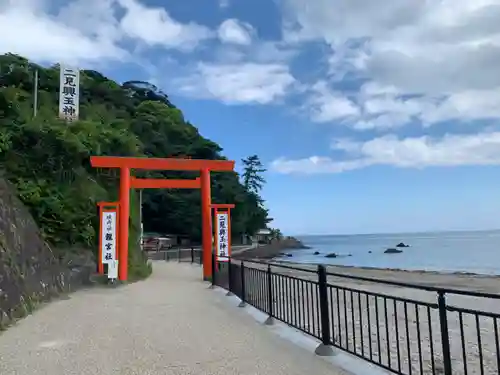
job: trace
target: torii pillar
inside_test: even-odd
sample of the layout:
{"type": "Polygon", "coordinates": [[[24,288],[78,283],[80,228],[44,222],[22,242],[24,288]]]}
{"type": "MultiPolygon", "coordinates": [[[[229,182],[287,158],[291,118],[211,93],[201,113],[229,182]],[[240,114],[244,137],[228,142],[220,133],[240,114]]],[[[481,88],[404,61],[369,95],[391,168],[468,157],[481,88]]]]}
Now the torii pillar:
{"type": "Polygon", "coordinates": [[[200,173],[201,183],[201,205],[202,227],[202,243],[203,251],[202,255],[203,271],[203,276],[204,280],[208,280],[212,278],[212,248],[213,244],[212,239],[212,227],[211,204],[211,192],[210,173],[208,169],[202,169],[200,173]]]}
{"type": "MultiPolygon", "coordinates": [[[[120,168],[120,180],[119,197],[120,201],[118,245],[119,251],[119,280],[128,280],[128,249],[129,225],[131,174],[131,169],[158,170],[200,171],[201,199],[203,263],[203,275],[205,280],[211,279],[212,261],[211,206],[210,171],[234,171],[234,161],[222,160],[212,160],[165,158],[114,157],[110,156],[93,156],[89,159],[93,168],[120,168]]],[[[139,180],[134,179],[134,187],[140,187],[139,180]]]]}

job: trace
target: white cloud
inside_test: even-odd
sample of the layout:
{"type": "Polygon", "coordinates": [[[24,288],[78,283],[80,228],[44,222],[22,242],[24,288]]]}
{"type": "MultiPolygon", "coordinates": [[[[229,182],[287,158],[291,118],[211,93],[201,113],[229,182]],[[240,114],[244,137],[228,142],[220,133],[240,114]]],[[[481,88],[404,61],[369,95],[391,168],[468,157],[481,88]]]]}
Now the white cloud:
{"type": "Polygon", "coordinates": [[[229,43],[243,45],[248,45],[252,43],[252,35],[256,32],[251,25],[245,22],[240,21],[236,19],[227,19],[219,26],[218,31],[218,35],[220,40],[224,43],[229,43]]]}
{"type": "Polygon", "coordinates": [[[489,90],[464,90],[450,95],[432,107],[426,109],[422,114],[422,120],[426,123],[432,123],[449,120],[460,120],[469,121],[481,119],[496,119],[500,118],[500,107],[499,103],[500,93],[500,87],[489,90]]]}
{"type": "Polygon", "coordinates": [[[282,42],[272,40],[262,41],[257,39],[253,43],[251,37],[254,32],[250,25],[245,25],[231,19],[224,22],[219,29],[220,39],[223,43],[219,44],[213,52],[212,57],[191,67],[188,66],[187,73],[183,73],[180,78],[174,80],[174,86],[181,94],[196,98],[219,100],[227,104],[269,104],[278,102],[299,88],[299,84],[290,71],[289,67],[291,59],[297,55],[299,49],[293,48],[282,42]],[[228,30],[236,25],[236,30],[228,30]]]}
{"type": "Polygon", "coordinates": [[[300,173],[305,174],[336,173],[378,165],[394,166],[404,168],[445,167],[459,166],[500,165],[500,132],[484,133],[465,135],[447,135],[438,139],[425,136],[421,137],[400,139],[393,135],[389,135],[362,142],[342,139],[334,141],[332,145],[332,150],[344,152],[345,156],[338,160],[328,157],[313,156],[308,158],[293,160],[289,160],[285,158],[280,158],[272,162],[270,168],[278,173],[300,173]]]}
{"type": "Polygon", "coordinates": [[[500,95],[500,87],[489,90],[463,90],[447,95],[417,95],[408,93],[403,94],[392,86],[381,86],[372,82],[364,86],[356,93],[350,93],[350,99],[342,91],[333,89],[324,81],[320,81],[312,86],[311,93],[306,108],[312,121],[320,123],[334,122],[339,120],[357,130],[375,129],[382,130],[396,128],[414,121],[418,121],[424,126],[428,126],[445,121],[470,122],[485,119],[500,119],[500,107],[497,102],[500,95]]]}
{"type": "Polygon", "coordinates": [[[306,106],[309,110],[311,114],[312,120],[320,123],[325,122],[359,116],[360,111],[356,104],[339,92],[334,92],[329,90],[325,82],[318,82],[311,88],[314,93],[306,104],[306,106]]]}
{"type": "Polygon", "coordinates": [[[247,45],[223,44],[217,47],[214,52],[214,60],[219,63],[224,64],[249,63],[249,62],[258,63],[276,63],[289,65],[291,60],[300,53],[299,49],[291,47],[283,42],[277,41],[260,41],[247,45]]]}
{"type": "Polygon", "coordinates": [[[261,64],[253,63],[231,64],[214,64],[200,63],[193,74],[186,78],[182,78],[176,81],[176,85],[183,94],[200,98],[218,99],[227,104],[242,104],[246,103],[261,104],[268,104],[283,97],[296,81],[285,64],[261,64]]]}
{"type": "MultiPolygon", "coordinates": [[[[19,2],[12,0],[0,8],[0,32],[2,36],[0,40],[0,53],[12,52],[38,60],[56,62],[80,63],[82,61],[94,61],[108,59],[115,59],[120,60],[126,58],[127,52],[115,43],[115,37],[107,33],[103,35],[93,35],[82,28],[67,24],[63,16],[51,16],[42,9],[42,3],[25,1],[19,2]]],[[[104,0],[97,8],[93,8],[99,2],[91,1],[88,8],[96,10],[94,14],[98,14],[97,10],[103,11],[106,5],[104,0]]],[[[84,22],[80,19],[78,25],[83,26],[84,22]]],[[[95,18],[89,21],[94,23],[95,18]]],[[[70,9],[65,10],[70,13],[70,9]]],[[[98,25],[95,30],[99,30],[98,25]]]]}
{"type": "Polygon", "coordinates": [[[86,1],[76,1],[68,2],[60,8],[57,17],[57,21],[69,28],[75,29],[82,33],[86,37],[99,41],[106,41],[110,43],[118,43],[122,38],[122,34],[116,13],[119,9],[118,3],[112,0],[88,0],[86,1]]]}
{"type": "Polygon", "coordinates": [[[136,0],[118,0],[121,5],[127,10],[120,23],[123,30],[127,36],[141,40],[150,45],[158,45],[166,47],[184,49],[190,49],[202,41],[210,38],[214,35],[207,27],[199,25],[193,22],[185,24],[173,20],[166,10],[161,7],[148,7],[136,0]]]}
{"type": "Polygon", "coordinates": [[[383,131],[398,127],[411,121],[411,116],[401,113],[385,113],[378,115],[371,117],[367,116],[354,122],[350,124],[355,130],[365,130],[374,129],[378,130],[383,131]]]}
{"type": "Polygon", "coordinates": [[[59,2],[44,0],[0,0],[0,53],[16,53],[38,61],[51,62],[65,62],[78,65],[86,65],[109,61],[120,61],[133,58],[130,52],[132,48],[130,42],[148,45],[158,45],[165,48],[188,49],[215,35],[207,28],[194,23],[183,24],[172,19],[163,8],[148,7],[136,0],[78,0],[59,2]]]}
{"type": "Polygon", "coordinates": [[[251,25],[235,19],[225,20],[216,31],[193,22],[183,23],[173,19],[165,8],[148,6],[143,0],[0,0],[0,53],[16,53],[39,62],[61,62],[73,64],[82,68],[94,67],[98,64],[130,62],[135,63],[150,74],[152,79],[159,84],[177,88],[183,95],[220,100],[226,103],[242,103],[267,104],[282,99],[296,83],[286,64],[297,51],[278,41],[260,41],[252,43],[255,31],[251,25]],[[172,49],[188,52],[201,43],[218,37],[222,43],[208,52],[208,59],[199,63],[173,61],[168,52],[172,49]],[[160,73],[162,64],[171,67],[168,76],[177,78],[166,82],[164,72],[160,73]],[[144,56],[155,47],[156,61],[150,61],[144,56]]]}
{"type": "MultiPolygon", "coordinates": [[[[410,0],[402,2],[398,0],[373,1],[355,0],[280,0],[285,12],[284,32],[287,40],[294,43],[309,41],[323,41],[331,47],[329,82],[336,85],[348,76],[362,78],[368,81],[366,85],[372,88],[389,88],[390,92],[380,91],[374,95],[390,95],[384,99],[389,106],[378,115],[369,111],[379,98],[370,98],[369,90],[361,90],[357,100],[360,116],[347,123],[357,128],[386,127],[400,126],[414,119],[421,121],[426,125],[448,120],[467,121],[489,117],[500,118],[500,114],[493,104],[497,98],[500,87],[500,10],[500,0],[450,0],[432,1],[410,0]],[[388,118],[395,122],[389,126],[384,124],[388,118]]],[[[325,105],[325,116],[314,115],[313,120],[328,118],[329,106],[325,105]]]]}

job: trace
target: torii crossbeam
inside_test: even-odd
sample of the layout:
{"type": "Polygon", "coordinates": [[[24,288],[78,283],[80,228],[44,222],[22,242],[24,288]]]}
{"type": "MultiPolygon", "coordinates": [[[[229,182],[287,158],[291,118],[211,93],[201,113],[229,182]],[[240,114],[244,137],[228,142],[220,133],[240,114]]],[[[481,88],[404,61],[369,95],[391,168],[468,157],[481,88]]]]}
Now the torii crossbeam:
{"type": "Polygon", "coordinates": [[[119,211],[119,232],[118,236],[119,264],[119,280],[127,280],[129,223],[130,201],[130,188],[201,188],[202,230],[203,265],[203,275],[205,280],[211,278],[212,263],[211,202],[210,171],[225,172],[234,170],[234,161],[219,160],[160,158],[117,157],[109,156],[92,156],[90,160],[93,168],[120,168],[119,211]],[[156,170],[200,171],[200,178],[193,180],[170,180],[148,179],[137,179],[130,176],[131,169],[156,170]]]}
{"type": "Polygon", "coordinates": [[[156,188],[182,189],[196,189],[201,188],[201,180],[199,177],[193,180],[185,179],[139,179],[131,176],[131,188],[141,189],[156,188]]]}

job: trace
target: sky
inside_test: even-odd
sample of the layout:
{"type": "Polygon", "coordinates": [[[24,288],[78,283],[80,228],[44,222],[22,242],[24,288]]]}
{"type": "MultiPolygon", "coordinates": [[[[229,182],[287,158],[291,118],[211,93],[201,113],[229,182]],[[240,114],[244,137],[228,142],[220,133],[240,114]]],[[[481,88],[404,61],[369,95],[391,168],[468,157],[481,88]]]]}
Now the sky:
{"type": "Polygon", "coordinates": [[[491,229],[500,228],[500,14],[500,0],[88,0],[0,0],[0,53],[13,52],[42,63],[68,63],[83,69],[95,69],[118,81],[146,80],[162,88],[203,135],[222,145],[225,156],[236,161],[238,170],[244,157],[257,153],[266,167],[266,185],[262,193],[274,222],[285,234],[338,234],[491,229]]]}

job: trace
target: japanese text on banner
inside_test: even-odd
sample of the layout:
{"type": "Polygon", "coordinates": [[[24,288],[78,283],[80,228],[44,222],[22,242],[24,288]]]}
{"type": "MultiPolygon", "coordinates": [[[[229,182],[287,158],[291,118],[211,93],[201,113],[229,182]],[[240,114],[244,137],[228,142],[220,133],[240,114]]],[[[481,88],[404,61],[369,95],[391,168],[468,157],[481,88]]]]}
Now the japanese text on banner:
{"type": "Polygon", "coordinates": [[[59,105],[59,117],[68,120],[77,120],[79,116],[79,87],[80,75],[78,69],[74,69],[61,65],[60,70],[60,82],[59,105]]]}
{"type": "Polygon", "coordinates": [[[102,252],[102,263],[108,263],[112,261],[116,260],[116,212],[111,212],[107,211],[102,213],[103,216],[101,224],[102,226],[102,236],[101,240],[102,252]]]}
{"type": "Polygon", "coordinates": [[[217,213],[217,256],[220,261],[227,261],[229,254],[229,240],[228,213],[217,213]]]}

